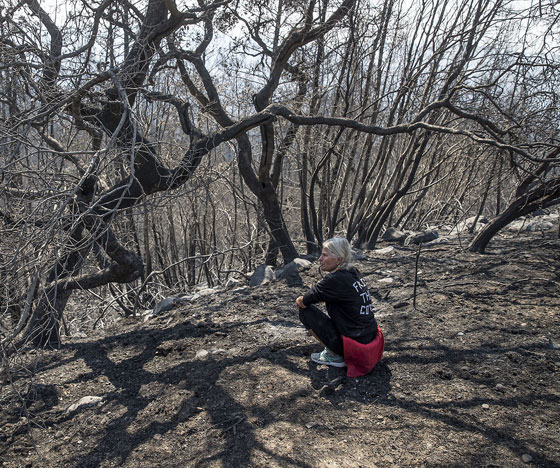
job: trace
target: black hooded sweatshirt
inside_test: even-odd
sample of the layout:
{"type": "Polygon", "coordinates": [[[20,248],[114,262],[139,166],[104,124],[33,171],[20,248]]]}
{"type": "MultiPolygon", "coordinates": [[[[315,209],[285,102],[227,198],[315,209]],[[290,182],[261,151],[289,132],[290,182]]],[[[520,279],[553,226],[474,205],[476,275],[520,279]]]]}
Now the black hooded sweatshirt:
{"type": "Polygon", "coordinates": [[[327,275],[318,283],[311,288],[303,297],[303,302],[306,307],[314,303],[325,302],[326,308],[330,317],[341,334],[354,339],[370,335],[375,338],[377,331],[377,324],[374,314],[371,295],[365,282],[356,268],[351,267],[347,269],[339,269],[327,275]]]}

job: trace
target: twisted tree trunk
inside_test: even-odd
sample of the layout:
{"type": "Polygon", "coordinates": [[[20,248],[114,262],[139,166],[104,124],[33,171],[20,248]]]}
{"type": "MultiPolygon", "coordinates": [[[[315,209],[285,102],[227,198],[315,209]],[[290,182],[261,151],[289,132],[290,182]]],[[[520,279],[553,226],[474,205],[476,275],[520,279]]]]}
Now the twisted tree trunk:
{"type": "Polygon", "coordinates": [[[487,246],[494,236],[502,229],[514,220],[531,213],[540,208],[545,208],[560,203],[560,177],[555,178],[547,181],[517,197],[503,212],[484,227],[475,237],[469,246],[469,250],[473,252],[484,253],[487,246]]]}

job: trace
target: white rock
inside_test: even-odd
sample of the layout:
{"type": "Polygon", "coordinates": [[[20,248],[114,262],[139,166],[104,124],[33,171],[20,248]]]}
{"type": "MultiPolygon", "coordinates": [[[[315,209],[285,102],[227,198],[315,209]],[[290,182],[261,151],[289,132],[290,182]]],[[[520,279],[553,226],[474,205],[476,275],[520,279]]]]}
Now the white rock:
{"type": "Polygon", "coordinates": [[[199,298],[202,297],[213,294],[217,291],[216,290],[212,288],[206,288],[199,291],[192,296],[191,300],[194,300],[199,298]]]}
{"type": "Polygon", "coordinates": [[[393,278],[389,277],[388,278],[384,278],[377,281],[380,283],[382,283],[389,284],[394,282],[393,278]]]}
{"type": "Polygon", "coordinates": [[[370,252],[375,255],[387,255],[392,253],[396,250],[395,249],[393,246],[389,246],[387,247],[373,250],[373,251],[370,252]]]}
{"type": "Polygon", "coordinates": [[[204,359],[208,357],[209,353],[208,351],[204,349],[199,349],[201,350],[198,350],[195,356],[196,359],[204,359]]]}
{"type": "Polygon", "coordinates": [[[85,396],[75,403],[71,405],[66,409],[65,413],[70,413],[78,409],[86,407],[94,406],[101,402],[104,398],[97,396],[85,396]]]}
{"type": "Polygon", "coordinates": [[[522,456],[522,460],[524,463],[528,463],[532,461],[533,459],[533,457],[531,455],[527,454],[523,454],[522,456]]]}
{"type": "Polygon", "coordinates": [[[443,244],[448,244],[450,243],[449,239],[445,237],[442,237],[426,243],[425,245],[426,247],[431,246],[433,246],[443,244]]]}
{"type": "Polygon", "coordinates": [[[295,258],[293,261],[298,267],[299,270],[305,269],[309,269],[312,265],[312,262],[306,259],[302,258],[295,258]]]}

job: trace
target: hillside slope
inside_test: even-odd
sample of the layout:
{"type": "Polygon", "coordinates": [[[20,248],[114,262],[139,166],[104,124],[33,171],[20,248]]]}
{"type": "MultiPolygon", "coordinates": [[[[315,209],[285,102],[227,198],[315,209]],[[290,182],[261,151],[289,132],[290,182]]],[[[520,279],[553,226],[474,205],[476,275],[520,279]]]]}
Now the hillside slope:
{"type": "MultiPolygon", "coordinates": [[[[305,287],[291,287],[282,282],[218,292],[200,298],[148,321],[120,321],[118,326],[84,339],[71,339],[57,352],[29,351],[22,360],[37,366],[26,419],[15,399],[1,409],[0,465],[4,467],[307,467],[493,467],[560,467],[560,389],[559,382],[560,334],[560,242],[551,231],[544,237],[528,233],[521,237],[500,237],[491,253],[484,256],[463,252],[455,243],[423,249],[420,258],[416,310],[412,306],[416,250],[400,248],[384,253],[366,252],[367,259],[358,263],[378,301],[377,317],[386,337],[386,356],[370,375],[357,379],[346,379],[344,370],[315,365],[308,356],[320,348],[298,323],[294,299],[320,278],[316,263],[301,275],[305,287]],[[100,397],[100,401],[68,412],[66,408],[86,396],[100,397]]],[[[26,376],[14,374],[15,384],[26,376]]]]}

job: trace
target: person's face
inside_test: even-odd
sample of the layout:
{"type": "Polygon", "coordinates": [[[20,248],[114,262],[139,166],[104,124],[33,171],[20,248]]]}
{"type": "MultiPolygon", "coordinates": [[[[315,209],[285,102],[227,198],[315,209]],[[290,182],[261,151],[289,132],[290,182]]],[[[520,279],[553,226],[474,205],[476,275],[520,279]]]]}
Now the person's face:
{"type": "Polygon", "coordinates": [[[319,259],[320,263],[320,267],[323,271],[330,272],[334,271],[338,267],[342,260],[342,258],[337,256],[333,255],[328,248],[324,247],[322,250],[322,253],[319,259]]]}

